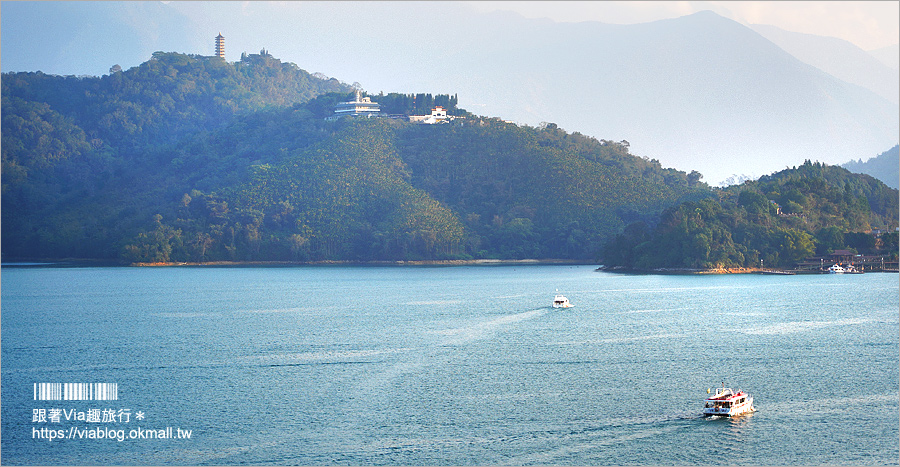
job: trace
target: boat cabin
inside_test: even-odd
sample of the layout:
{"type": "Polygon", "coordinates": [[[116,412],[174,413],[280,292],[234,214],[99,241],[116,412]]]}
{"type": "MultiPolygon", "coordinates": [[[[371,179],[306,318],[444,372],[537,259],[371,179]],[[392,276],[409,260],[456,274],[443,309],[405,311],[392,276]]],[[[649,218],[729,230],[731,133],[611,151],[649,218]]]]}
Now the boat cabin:
{"type": "Polygon", "coordinates": [[[727,416],[733,416],[754,411],[753,402],[753,398],[748,394],[740,390],[736,392],[729,388],[721,387],[723,388],[717,388],[715,394],[706,399],[704,411],[704,415],[708,416],[712,415],[727,416]]]}

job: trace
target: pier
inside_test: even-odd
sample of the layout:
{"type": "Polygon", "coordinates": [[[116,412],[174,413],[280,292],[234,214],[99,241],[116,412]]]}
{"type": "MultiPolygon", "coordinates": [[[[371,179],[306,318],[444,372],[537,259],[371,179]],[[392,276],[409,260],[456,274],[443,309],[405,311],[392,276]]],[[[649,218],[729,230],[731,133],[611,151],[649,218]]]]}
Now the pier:
{"type": "Polygon", "coordinates": [[[850,273],[877,272],[898,272],[898,260],[880,255],[855,255],[849,254],[834,254],[826,256],[814,257],[797,263],[796,269],[790,270],[795,273],[829,273],[828,268],[835,264],[845,267],[851,266],[855,271],[850,273]]]}

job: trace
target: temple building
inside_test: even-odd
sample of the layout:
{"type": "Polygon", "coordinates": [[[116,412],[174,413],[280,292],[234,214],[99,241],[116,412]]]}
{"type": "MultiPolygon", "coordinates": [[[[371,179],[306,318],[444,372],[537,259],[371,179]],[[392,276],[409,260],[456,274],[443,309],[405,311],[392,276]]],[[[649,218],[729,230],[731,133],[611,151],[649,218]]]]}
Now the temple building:
{"type": "Polygon", "coordinates": [[[370,116],[379,114],[381,110],[380,105],[376,102],[372,102],[369,97],[361,97],[361,93],[357,89],[354,101],[342,102],[335,105],[334,110],[334,115],[328,118],[328,120],[335,120],[344,116],[370,116]]]}
{"type": "Polygon", "coordinates": [[[215,56],[225,59],[225,52],[224,35],[223,37],[220,32],[215,39],[215,56]]]}

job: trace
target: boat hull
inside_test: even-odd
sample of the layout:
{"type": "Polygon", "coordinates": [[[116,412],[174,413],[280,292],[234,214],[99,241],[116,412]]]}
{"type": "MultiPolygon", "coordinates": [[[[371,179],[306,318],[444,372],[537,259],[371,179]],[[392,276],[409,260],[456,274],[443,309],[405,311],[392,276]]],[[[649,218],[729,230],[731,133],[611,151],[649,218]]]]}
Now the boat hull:
{"type": "Polygon", "coordinates": [[[720,409],[706,409],[702,416],[709,417],[715,416],[726,417],[732,417],[744,415],[756,410],[752,408],[744,410],[731,410],[727,411],[718,412],[714,412],[720,409]]]}

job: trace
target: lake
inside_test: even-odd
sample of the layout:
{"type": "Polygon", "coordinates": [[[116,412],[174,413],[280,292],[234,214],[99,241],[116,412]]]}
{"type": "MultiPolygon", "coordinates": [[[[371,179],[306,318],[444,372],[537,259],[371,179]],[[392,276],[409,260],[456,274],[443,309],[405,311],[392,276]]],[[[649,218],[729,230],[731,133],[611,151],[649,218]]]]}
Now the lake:
{"type": "Polygon", "coordinates": [[[107,268],[3,267],[2,276],[2,462],[6,465],[262,465],[897,465],[900,460],[900,339],[897,274],[767,276],[763,275],[626,275],[598,272],[591,266],[524,266],[384,267],[227,267],[107,268]],[[753,394],[757,412],[733,419],[699,417],[708,390],[724,385],[753,394]],[[108,390],[115,383],[114,400],[52,399],[45,383],[85,383],[108,390]],[[576,306],[565,310],[549,307],[557,289],[576,306]]]}

